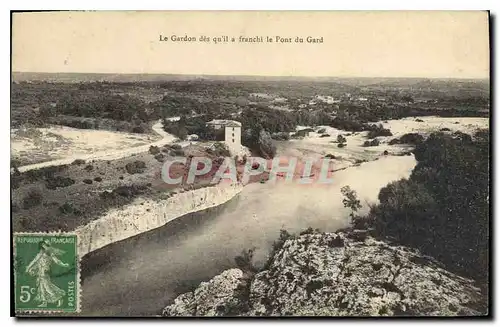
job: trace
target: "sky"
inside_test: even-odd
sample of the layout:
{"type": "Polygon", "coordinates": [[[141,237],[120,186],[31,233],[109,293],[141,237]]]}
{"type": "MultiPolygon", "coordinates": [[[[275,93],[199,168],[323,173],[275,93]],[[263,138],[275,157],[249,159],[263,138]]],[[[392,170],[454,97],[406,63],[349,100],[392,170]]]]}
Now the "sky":
{"type": "Polygon", "coordinates": [[[487,11],[421,11],[337,12],[333,11],[257,12],[144,12],[82,12],[14,13],[12,25],[12,70],[18,72],[141,73],[205,75],[315,76],[348,77],[416,77],[439,78],[489,78],[489,24],[487,11]],[[198,40],[202,36],[207,36],[211,42],[174,42],[170,39],[174,36],[191,36],[198,40]],[[249,37],[262,36],[264,43],[238,43],[239,36],[249,37]],[[284,38],[303,38],[303,43],[276,43],[276,36],[284,38]],[[214,44],[213,37],[235,37],[235,42],[214,44]],[[324,39],[322,43],[307,43],[307,36],[324,39]],[[170,38],[160,42],[160,36],[170,38]],[[273,43],[266,42],[268,36],[273,43]]]}

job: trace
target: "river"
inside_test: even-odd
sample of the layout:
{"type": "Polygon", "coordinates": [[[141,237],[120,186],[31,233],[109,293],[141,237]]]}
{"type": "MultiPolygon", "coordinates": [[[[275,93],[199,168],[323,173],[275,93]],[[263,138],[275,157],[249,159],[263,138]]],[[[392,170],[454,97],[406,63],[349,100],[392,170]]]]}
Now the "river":
{"type": "Polygon", "coordinates": [[[234,257],[246,249],[256,247],[255,257],[257,265],[264,261],[273,242],[278,238],[280,228],[284,228],[291,232],[298,232],[309,227],[318,228],[323,231],[333,231],[348,225],[348,210],[343,208],[340,187],[347,185],[356,190],[363,206],[362,211],[368,211],[367,203],[375,203],[380,189],[390,182],[409,176],[416,163],[414,156],[388,156],[334,173],[331,185],[263,184],[248,184],[241,193],[224,205],[181,217],[159,228],[107,246],[85,256],[82,260],[82,315],[136,316],[157,314],[179,294],[188,290],[228,268],[234,267],[234,257]]]}

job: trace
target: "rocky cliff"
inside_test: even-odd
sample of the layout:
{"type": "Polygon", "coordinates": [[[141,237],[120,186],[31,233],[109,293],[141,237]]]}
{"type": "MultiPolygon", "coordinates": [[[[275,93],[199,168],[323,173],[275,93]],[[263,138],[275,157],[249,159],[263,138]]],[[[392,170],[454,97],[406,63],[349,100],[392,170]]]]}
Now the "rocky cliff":
{"type": "Polygon", "coordinates": [[[228,270],[201,285],[194,291],[180,295],[162,313],[166,316],[219,316],[232,315],[255,316],[373,316],[413,315],[433,316],[478,315],[485,314],[480,304],[484,297],[471,281],[448,272],[431,258],[425,257],[411,249],[371,238],[361,231],[354,231],[347,233],[311,233],[288,239],[270,259],[265,269],[257,273],[235,269],[228,270]]]}
{"type": "Polygon", "coordinates": [[[93,221],[88,224],[78,228],[74,231],[78,236],[79,241],[78,248],[78,254],[81,257],[88,253],[110,244],[139,234],[162,226],[168,222],[183,215],[217,206],[228,201],[241,192],[244,187],[240,184],[218,184],[220,185],[191,190],[179,193],[165,200],[157,199],[149,199],[137,198],[131,203],[120,208],[114,208],[101,217],[93,221]]]}

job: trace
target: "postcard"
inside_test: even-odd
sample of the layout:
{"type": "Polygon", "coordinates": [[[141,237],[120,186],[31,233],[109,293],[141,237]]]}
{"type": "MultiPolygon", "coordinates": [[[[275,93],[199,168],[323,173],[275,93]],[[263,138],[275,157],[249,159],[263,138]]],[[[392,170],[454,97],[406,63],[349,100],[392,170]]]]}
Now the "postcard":
{"type": "Polygon", "coordinates": [[[339,317],[490,317],[490,304],[490,15],[485,11],[55,11],[12,13],[11,146],[12,315],[18,317],[339,317]]]}

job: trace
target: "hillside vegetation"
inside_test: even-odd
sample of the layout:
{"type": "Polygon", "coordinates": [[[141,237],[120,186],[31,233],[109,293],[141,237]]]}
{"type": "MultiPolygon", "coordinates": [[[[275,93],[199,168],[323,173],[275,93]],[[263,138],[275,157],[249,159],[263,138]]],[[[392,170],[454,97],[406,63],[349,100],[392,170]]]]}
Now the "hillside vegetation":
{"type": "Polygon", "coordinates": [[[358,228],[373,227],[377,236],[391,239],[403,244],[414,247],[446,264],[449,269],[477,280],[483,285],[487,284],[489,265],[489,167],[489,138],[488,131],[478,131],[473,137],[459,132],[451,135],[440,133],[434,133],[425,142],[419,143],[414,151],[418,163],[409,178],[394,182],[381,189],[379,196],[380,204],[372,207],[368,216],[354,219],[358,228]]]}

